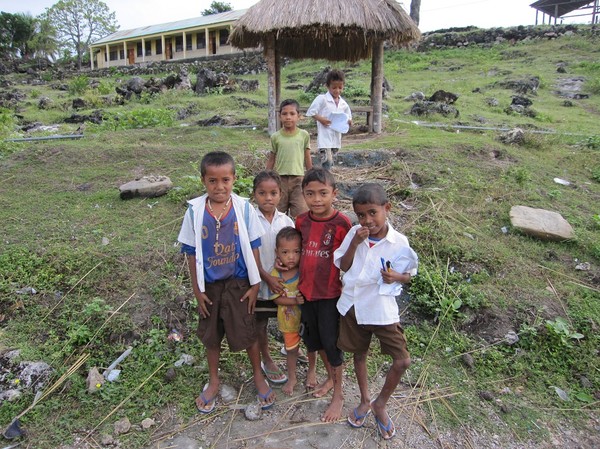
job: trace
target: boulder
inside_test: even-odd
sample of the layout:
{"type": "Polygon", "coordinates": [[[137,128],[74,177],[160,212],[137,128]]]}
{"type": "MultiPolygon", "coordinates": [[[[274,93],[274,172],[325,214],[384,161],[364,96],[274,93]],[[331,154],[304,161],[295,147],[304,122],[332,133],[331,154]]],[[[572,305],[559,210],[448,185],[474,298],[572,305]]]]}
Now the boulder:
{"type": "Polygon", "coordinates": [[[453,93],[442,90],[437,90],[428,100],[428,101],[435,102],[442,102],[448,104],[454,104],[458,98],[458,95],[457,95],[453,93]]]}
{"type": "Polygon", "coordinates": [[[499,136],[499,140],[503,143],[510,145],[521,145],[525,140],[525,136],[524,131],[520,128],[515,128],[504,133],[499,136]]]}
{"type": "Polygon", "coordinates": [[[130,199],[136,197],[144,197],[151,198],[161,196],[167,193],[171,189],[173,185],[170,179],[165,176],[157,176],[149,175],[122,185],[119,187],[121,199],[130,199]]]}
{"type": "Polygon", "coordinates": [[[558,213],[542,209],[533,208],[525,206],[513,206],[510,211],[511,225],[525,234],[539,238],[543,240],[558,241],[562,241],[572,239],[575,237],[574,231],[570,224],[558,213]]]}
{"type": "Polygon", "coordinates": [[[197,75],[197,79],[195,89],[196,94],[205,94],[208,90],[217,86],[217,76],[215,72],[209,69],[203,68],[198,71],[197,75]]]}

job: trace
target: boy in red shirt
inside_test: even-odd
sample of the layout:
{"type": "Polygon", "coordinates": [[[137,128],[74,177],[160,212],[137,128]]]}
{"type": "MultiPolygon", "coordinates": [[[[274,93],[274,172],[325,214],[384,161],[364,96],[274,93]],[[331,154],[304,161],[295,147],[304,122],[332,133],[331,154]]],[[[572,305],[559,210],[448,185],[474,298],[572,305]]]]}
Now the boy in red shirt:
{"type": "Polygon", "coordinates": [[[313,395],[321,398],[333,388],[333,396],[330,404],[322,417],[324,422],[336,422],[341,416],[343,405],[342,380],[343,368],[343,353],[337,346],[338,331],[340,315],[337,309],[337,301],[341,294],[340,270],[333,263],[333,252],[339,247],[352,225],[348,218],[332,206],[337,194],[335,179],[331,173],[321,168],[314,168],[306,172],[302,182],[303,195],[309,210],[296,218],[296,228],[302,233],[302,253],[300,261],[299,289],[305,299],[301,309],[303,328],[302,337],[309,352],[319,351],[329,376],[324,382],[317,386],[313,395]]]}

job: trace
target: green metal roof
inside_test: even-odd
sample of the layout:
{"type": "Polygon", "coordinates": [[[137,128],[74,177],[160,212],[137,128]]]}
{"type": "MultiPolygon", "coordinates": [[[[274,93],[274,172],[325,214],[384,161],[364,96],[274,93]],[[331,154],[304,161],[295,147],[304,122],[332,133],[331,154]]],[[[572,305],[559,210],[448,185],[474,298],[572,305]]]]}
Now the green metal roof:
{"type": "Polygon", "coordinates": [[[127,30],[120,30],[94,42],[92,46],[137,38],[145,36],[160,34],[193,28],[204,27],[221,23],[234,21],[239,19],[247,10],[243,10],[231,11],[188,19],[166,23],[153,25],[127,30]]]}

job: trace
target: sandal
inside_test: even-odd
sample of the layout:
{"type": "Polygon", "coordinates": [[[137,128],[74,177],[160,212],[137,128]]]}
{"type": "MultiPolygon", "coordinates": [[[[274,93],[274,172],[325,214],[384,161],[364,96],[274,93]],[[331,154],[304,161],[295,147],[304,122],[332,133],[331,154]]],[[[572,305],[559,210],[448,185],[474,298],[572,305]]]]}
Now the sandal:
{"type": "Polygon", "coordinates": [[[382,423],[376,415],[375,417],[377,428],[382,439],[389,440],[393,438],[396,434],[396,430],[393,422],[388,414],[388,419],[389,421],[387,426],[382,423]],[[390,435],[390,430],[392,431],[390,435]]]}
{"type": "Polygon", "coordinates": [[[216,406],[216,400],[218,393],[213,396],[212,398],[208,399],[205,397],[204,392],[208,387],[207,383],[199,397],[200,401],[202,401],[204,407],[199,407],[196,400],[196,405],[198,412],[205,414],[209,414],[213,412],[216,406]],[[210,405],[208,409],[206,407],[210,405]]]}
{"type": "Polygon", "coordinates": [[[361,428],[364,426],[366,419],[371,412],[369,408],[365,414],[361,415],[357,412],[358,408],[358,407],[353,410],[354,419],[353,421],[349,415],[347,419],[347,420],[350,426],[354,428],[361,428]],[[362,423],[358,424],[355,423],[359,421],[362,423]]]}
{"type": "Polygon", "coordinates": [[[264,395],[259,392],[258,391],[257,398],[257,399],[262,410],[267,410],[271,408],[274,404],[275,400],[269,403],[267,402],[269,397],[270,397],[273,392],[271,388],[269,388],[267,392],[264,395]]]}
{"type": "Polygon", "coordinates": [[[271,382],[275,384],[281,384],[286,383],[288,380],[287,374],[286,376],[284,372],[279,369],[276,371],[272,371],[267,369],[264,363],[261,360],[261,368],[266,378],[271,382]],[[279,378],[275,378],[276,375],[279,378]]]}

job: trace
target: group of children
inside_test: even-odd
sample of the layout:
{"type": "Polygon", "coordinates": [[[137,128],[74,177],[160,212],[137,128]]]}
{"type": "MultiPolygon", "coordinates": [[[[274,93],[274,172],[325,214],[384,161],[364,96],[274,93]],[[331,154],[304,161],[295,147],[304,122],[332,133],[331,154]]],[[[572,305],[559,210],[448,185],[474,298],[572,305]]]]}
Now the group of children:
{"type": "MultiPolygon", "coordinates": [[[[200,169],[206,194],[191,200],[178,238],[187,257],[199,314],[198,334],[206,350],[210,379],[196,400],[199,413],[212,413],[220,387],[218,372],[222,338],[226,337],[231,351],[247,350],[252,367],[257,399],[263,409],[272,407],[276,398],[267,378],[273,383],[283,383],[282,392],[291,396],[297,384],[296,365],[301,354],[300,341],[306,345],[308,364],[306,384],[315,397],[323,397],[333,390],[332,399],[322,417],[325,422],[339,421],[343,410],[342,382],[345,351],[353,353],[356,376],[361,395],[360,402],[346,418],[352,427],[362,427],[368,415],[373,412],[380,435],[385,439],[391,439],[397,432],[385,406],[410,363],[395,297],[417,271],[417,255],[410,249],[407,238],[395,230],[387,220],[391,206],[381,185],[369,183],[359,187],[353,197],[353,205],[359,224],[354,226],[348,218],[333,206],[337,191],[335,179],[328,169],[327,163],[340,145],[328,138],[318,142],[323,167],[312,168],[308,133],[297,128],[299,109],[297,101],[285,100],[280,107],[281,130],[272,136],[272,150],[266,166],[254,179],[253,196],[256,208],[234,193],[235,164],[229,153],[211,152],[203,157],[200,169]],[[391,356],[393,362],[380,392],[372,402],[369,393],[366,359],[372,335],[379,339],[382,353],[391,356]],[[268,318],[275,316],[283,336],[287,365],[287,375],[281,371],[270,356],[267,332],[268,318]],[[316,360],[317,351],[324,363],[328,379],[317,385],[316,360]]],[[[339,72],[334,70],[322,105],[312,105],[309,111],[326,130],[328,120],[323,108],[342,104],[343,74],[339,88],[339,72]]]]}

